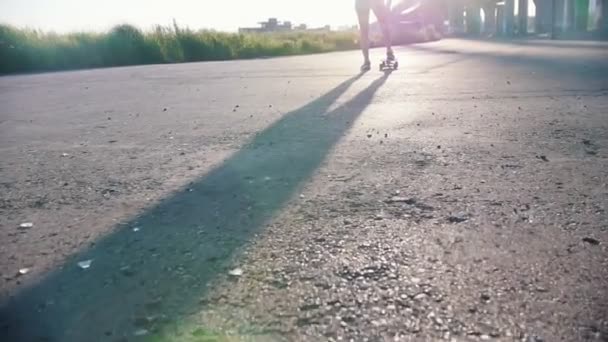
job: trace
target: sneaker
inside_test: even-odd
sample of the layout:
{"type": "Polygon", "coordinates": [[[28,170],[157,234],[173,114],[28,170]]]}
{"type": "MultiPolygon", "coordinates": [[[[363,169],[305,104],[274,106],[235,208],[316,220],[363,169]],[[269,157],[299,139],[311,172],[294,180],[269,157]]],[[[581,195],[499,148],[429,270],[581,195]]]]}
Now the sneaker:
{"type": "Polygon", "coordinates": [[[369,71],[371,69],[371,65],[370,61],[366,61],[361,67],[362,68],[360,68],[362,72],[369,71]]]}

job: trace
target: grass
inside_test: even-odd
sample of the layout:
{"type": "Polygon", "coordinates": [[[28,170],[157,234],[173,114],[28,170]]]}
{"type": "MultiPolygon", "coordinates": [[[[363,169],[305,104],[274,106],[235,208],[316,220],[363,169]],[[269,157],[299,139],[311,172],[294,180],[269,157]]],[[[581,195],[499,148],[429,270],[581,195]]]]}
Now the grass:
{"type": "Polygon", "coordinates": [[[156,26],[153,30],[144,31],[127,24],[116,26],[106,33],[79,33],[59,34],[30,29],[24,29],[6,25],[0,25],[0,74],[63,70],[133,65],[240,59],[307,54],[354,49],[358,47],[357,34],[349,32],[295,32],[256,34],[225,33],[205,30],[197,31],[186,28],[180,28],[176,23],[171,27],[156,26]]]}

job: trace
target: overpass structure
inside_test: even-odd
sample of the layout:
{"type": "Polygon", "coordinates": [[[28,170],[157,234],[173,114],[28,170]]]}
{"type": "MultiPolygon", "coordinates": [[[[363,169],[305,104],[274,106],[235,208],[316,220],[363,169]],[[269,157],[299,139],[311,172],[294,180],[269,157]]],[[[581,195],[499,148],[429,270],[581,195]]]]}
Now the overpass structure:
{"type": "Polygon", "coordinates": [[[532,33],[541,34],[549,34],[554,37],[593,33],[608,34],[608,0],[402,0],[392,6],[393,17],[398,23],[415,22],[425,25],[432,25],[436,28],[446,29],[453,34],[489,35],[500,35],[504,36],[525,35],[532,33]],[[447,28],[443,23],[448,23],[447,28]]]}

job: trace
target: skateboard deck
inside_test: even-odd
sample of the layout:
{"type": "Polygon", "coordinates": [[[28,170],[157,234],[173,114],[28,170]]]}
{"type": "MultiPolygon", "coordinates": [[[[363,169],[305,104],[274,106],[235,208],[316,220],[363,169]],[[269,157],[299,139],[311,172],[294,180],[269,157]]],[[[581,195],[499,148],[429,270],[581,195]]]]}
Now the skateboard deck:
{"type": "Polygon", "coordinates": [[[396,59],[392,60],[383,59],[380,64],[379,69],[380,71],[389,70],[397,70],[399,65],[397,60],[396,59]]]}

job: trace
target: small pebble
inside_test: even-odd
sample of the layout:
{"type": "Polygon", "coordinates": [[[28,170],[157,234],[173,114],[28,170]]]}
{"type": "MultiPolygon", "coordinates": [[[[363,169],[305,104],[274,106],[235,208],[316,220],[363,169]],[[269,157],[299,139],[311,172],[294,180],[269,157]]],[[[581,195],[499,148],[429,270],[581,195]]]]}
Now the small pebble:
{"type": "Polygon", "coordinates": [[[235,277],[239,277],[243,275],[243,270],[240,268],[236,268],[229,271],[228,274],[235,277]]]}
{"type": "Polygon", "coordinates": [[[146,329],[139,329],[134,332],[134,336],[144,336],[148,334],[150,332],[146,329]]]}
{"type": "Polygon", "coordinates": [[[21,223],[19,226],[19,228],[24,229],[28,229],[33,227],[33,223],[31,222],[24,222],[26,223],[21,223]]]}
{"type": "Polygon", "coordinates": [[[600,241],[594,238],[590,237],[585,237],[581,240],[584,242],[588,243],[592,245],[599,245],[600,243],[600,241]]]}
{"type": "Polygon", "coordinates": [[[77,264],[80,268],[85,270],[89,268],[90,268],[91,264],[92,264],[92,260],[90,259],[88,260],[86,260],[78,262],[77,264]]]}

